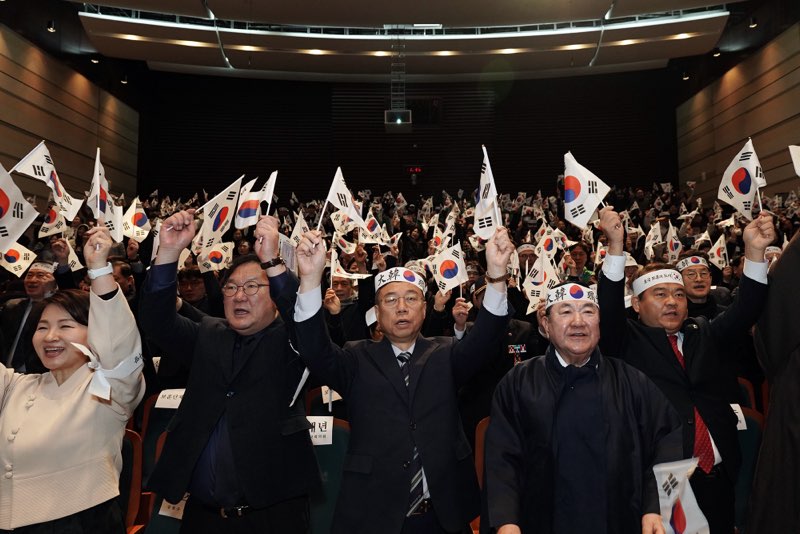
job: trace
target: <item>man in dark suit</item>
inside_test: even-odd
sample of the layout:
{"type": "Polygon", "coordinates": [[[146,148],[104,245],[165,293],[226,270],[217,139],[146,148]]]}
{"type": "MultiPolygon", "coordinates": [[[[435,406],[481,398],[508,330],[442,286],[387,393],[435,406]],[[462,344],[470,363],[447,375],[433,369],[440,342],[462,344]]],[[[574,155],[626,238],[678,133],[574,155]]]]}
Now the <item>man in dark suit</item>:
{"type": "Polygon", "coordinates": [[[750,223],[743,231],[746,262],[738,299],[724,312],[711,321],[703,317],[689,318],[683,278],[674,267],[664,264],[652,264],[646,267],[633,282],[632,306],[639,315],[639,321],[626,319],[624,305],[624,231],[619,215],[609,206],[601,210],[601,226],[608,239],[608,250],[598,288],[601,311],[601,347],[605,355],[620,357],[643,372],[659,386],[678,412],[684,427],[684,455],[699,458],[698,467],[690,479],[698,504],[708,521],[712,534],[734,532],[734,489],[741,461],[737,435],[737,418],[729,404],[736,401],[729,397],[736,379],[724,367],[726,339],[749,328],[759,317],[767,296],[767,264],[764,260],[764,250],[776,236],[771,218],[765,215],[750,223]]]}
{"type": "Polygon", "coordinates": [[[192,210],[179,212],[164,221],[159,250],[142,290],[140,319],[144,330],[164,351],[163,357],[178,357],[191,367],[186,392],[176,415],[169,427],[165,448],[147,485],[172,503],[180,502],[187,490],[191,493],[184,510],[181,532],[199,534],[224,532],[228,534],[307,534],[309,530],[308,494],[318,483],[318,472],[302,401],[296,393],[304,367],[289,343],[289,336],[270,295],[271,279],[286,272],[278,254],[278,221],[270,216],[260,219],[255,231],[257,256],[243,256],[234,261],[223,284],[225,320],[206,316],[198,323],[175,313],[177,258],[195,235],[192,210]]]}
{"type": "Polygon", "coordinates": [[[378,342],[363,340],[339,348],[329,340],[321,310],[320,280],[325,266],[325,245],[319,231],[306,232],[296,251],[301,278],[294,316],[300,354],[313,374],[340,393],[348,403],[352,431],[332,533],[416,534],[461,532],[479,512],[479,491],[470,448],[462,428],[457,407],[457,390],[495,354],[509,317],[506,296],[507,266],[513,246],[504,227],[487,244],[487,287],[484,305],[466,344],[449,338],[425,338],[419,335],[425,315],[424,278],[400,266],[376,275],[376,316],[385,340],[378,342]]]}

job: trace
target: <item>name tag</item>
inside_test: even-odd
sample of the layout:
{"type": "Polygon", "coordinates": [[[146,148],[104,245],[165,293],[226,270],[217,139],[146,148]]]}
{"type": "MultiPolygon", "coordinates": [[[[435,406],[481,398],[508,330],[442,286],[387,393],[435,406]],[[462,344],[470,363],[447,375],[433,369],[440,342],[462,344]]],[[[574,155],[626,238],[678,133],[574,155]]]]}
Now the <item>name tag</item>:
{"type": "Polygon", "coordinates": [[[333,416],[307,416],[308,421],[311,423],[312,427],[309,431],[311,436],[313,446],[332,445],[333,427],[333,416]]]}
{"type": "Polygon", "coordinates": [[[185,389],[170,389],[161,391],[154,406],[157,408],[174,409],[178,408],[184,395],[185,389]]]}
{"type": "Polygon", "coordinates": [[[181,521],[184,511],[184,507],[189,495],[187,492],[179,503],[173,505],[165,500],[162,501],[162,504],[159,510],[159,515],[171,517],[181,521]]]}
{"type": "Polygon", "coordinates": [[[151,358],[155,369],[156,374],[158,373],[161,357],[155,356],[151,358]]]}
{"type": "Polygon", "coordinates": [[[746,430],[747,428],[745,417],[739,404],[731,404],[731,407],[737,417],[737,430],[741,431],[742,430],[746,430]]]}
{"type": "Polygon", "coordinates": [[[321,388],[321,394],[323,403],[334,402],[332,401],[342,400],[342,397],[334,390],[328,387],[323,385],[321,388]]]}

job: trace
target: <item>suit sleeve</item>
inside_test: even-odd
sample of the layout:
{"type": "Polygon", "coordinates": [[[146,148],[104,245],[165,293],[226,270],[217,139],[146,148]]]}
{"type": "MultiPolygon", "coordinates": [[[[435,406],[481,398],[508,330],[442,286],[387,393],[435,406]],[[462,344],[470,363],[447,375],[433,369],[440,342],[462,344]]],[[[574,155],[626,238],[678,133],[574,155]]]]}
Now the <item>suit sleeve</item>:
{"type": "Polygon", "coordinates": [[[622,358],[627,334],[627,322],[624,297],[625,278],[618,281],[612,281],[601,272],[598,281],[598,296],[600,307],[600,330],[601,334],[600,345],[602,353],[606,356],[622,358]]]}
{"type": "Polygon", "coordinates": [[[467,383],[472,376],[476,373],[492,358],[498,355],[497,348],[502,341],[513,310],[508,311],[504,316],[495,315],[488,311],[484,305],[479,312],[476,320],[469,334],[469,343],[454,343],[452,362],[453,373],[456,383],[459,387],[467,383]]]}
{"type": "Polygon", "coordinates": [[[764,309],[768,292],[768,285],[757,282],[744,275],[740,281],[738,294],[731,305],[722,313],[713,319],[710,323],[712,335],[721,343],[741,334],[755,324],[764,309]]]}
{"type": "Polygon", "coordinates": [[[511,370],[501,381],[496,388],[491,409],[490,421],[485,439],[485,457],[484,486],[486,494],[487,517],[490,529],[495,529],[506,524],[520,524],[520,509],[522,485],[521,477],[524,472],[525,461],[523,440],[520,431],[518,403],[520,392],[516,389],[514,377],[518,374],[511,370]]]}
{"type": "Polygon", "coordinates": [[[800,270],[800,238],[797,233],[771,270],[767,302],[756,328],[756,343],[759,359],[767,377],[771,380],[783,370],[789,360],[791,354],[800,344],[800,329],[797,324],[797,303],[800,299],[800,287],[797,283],[797,274],[800,270]]]}
{"type": "Polygon", "coordinates": [[[342,349],[333,343],[327,331],[323,314],[325,310],[321,309],[312,317],[304,321],[295,323],[298,350],[301,358],[308,367],[313,375],[321,381],[344,395],[348,394],[356,369],[356,358],[349,350],[342,349]]]}
{"type": "MultiPolygon", "coordinates": [[[[186,365],[190,365],[200,325],[188,318],[180,316],[176,310],[177,284],[172,273],[172,279],[163,285],[156,278],[162,277],[156,271],[166,271],[171,265],[153,265],[145,281],[140,299],[140,309],[139,316],[142,329],[146,335],[150,339],[164,351],[163,357],[178,358],[186,365]]],[[[176,269],[176,265],[171,263],[172,269],[176,269]]]]}

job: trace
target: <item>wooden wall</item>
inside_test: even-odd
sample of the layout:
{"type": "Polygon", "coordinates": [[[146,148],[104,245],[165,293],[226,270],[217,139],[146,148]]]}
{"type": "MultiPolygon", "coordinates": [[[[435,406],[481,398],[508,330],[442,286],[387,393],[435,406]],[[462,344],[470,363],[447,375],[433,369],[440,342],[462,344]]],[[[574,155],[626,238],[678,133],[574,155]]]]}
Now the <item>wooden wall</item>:
{"type": "Polygon", "coordinates": [[[730,162],[750,136],[765,173],[767,185],[763,192],[770,194],[787,191],[800,185],[793,169],[787,145],[800,143],[800,23],[794,25],[756,53],[729,71],[721,78],[678,107],[676,111],[679,171],[680,182],[697,180],[697,192],[708,198],[715,198],[722,175],[730,162]]]}
{"type": "MultiPolygon", "coordinates": [[[[0,25],[0,162],[7,170],[44,139],[49,149],[63,185],[74,196],[80,198],[89,190],[93,172],[96,148],[101,147],[101,159],[113,194],[125,193],[129,201],[136,192],[139,133],[139,118],[137,112],[22,38],[5,26],[0,25]]],[[[43,183],[14,173],[13,179],[25,193],[37,195],[38,208],[42,212],[49,190],[43,183]]]]}

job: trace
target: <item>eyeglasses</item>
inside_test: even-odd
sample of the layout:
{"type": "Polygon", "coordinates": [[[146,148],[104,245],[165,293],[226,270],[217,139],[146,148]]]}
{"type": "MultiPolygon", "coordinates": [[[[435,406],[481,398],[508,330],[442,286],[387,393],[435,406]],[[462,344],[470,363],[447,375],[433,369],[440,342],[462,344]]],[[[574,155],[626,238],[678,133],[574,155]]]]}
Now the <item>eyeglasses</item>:
{"type": "Polygon", "coordinates": [[[705,270],[701,271],[695,271],[683,273],[687,278],[691,280],[695,280],[699,278],[704,279],[710,278],[710,272],[705,270]]]}
{"type": "Polygon", "coordinates": [[[409,306],[414,306],[421,302],[422,298],[417,295],[407,295],[402,297],[398,296],[390,295],[381,300],[387,308],[393,308],[397,306],[400,300],[404,300],[405,304],[409,306]]]}
{"type": "Polygon", "coordinates": [[[225,284],[222,288],[222,292],[225,297],[232,297],[236,295],[241,288],[247,296],[251,296],[256,295],[261,287],[268,287],[270,284],[261,284],[251,281],[241,285],[239,285],[232,283],[225,284]]]}

